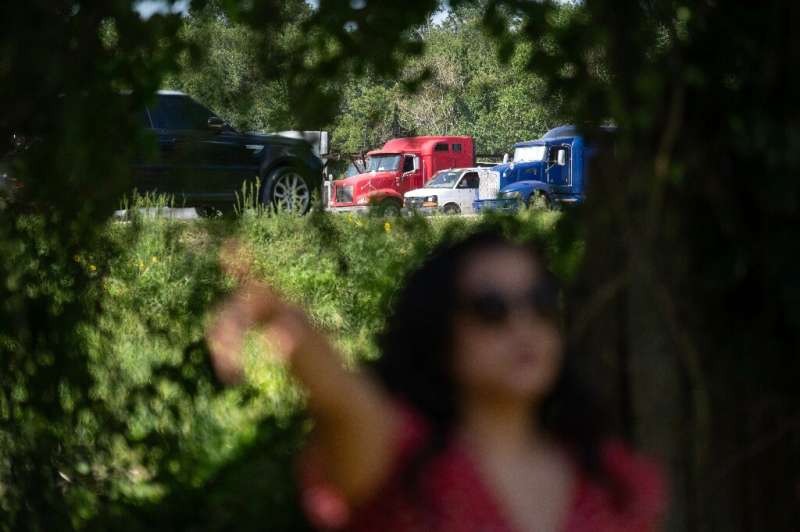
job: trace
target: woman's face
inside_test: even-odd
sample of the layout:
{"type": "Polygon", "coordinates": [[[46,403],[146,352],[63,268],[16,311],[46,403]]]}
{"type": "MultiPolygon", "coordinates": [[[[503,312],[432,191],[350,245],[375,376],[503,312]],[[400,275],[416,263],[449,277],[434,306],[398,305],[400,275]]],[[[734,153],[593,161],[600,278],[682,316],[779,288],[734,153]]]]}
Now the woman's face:
{"type": "Polygon", "coordinates": [[[453,324],[453,367],[455,377],[463,393],[488,399],[537,402],[546,396],[553,386],[560,370],[562,354],[561,336],[556,323],[537,312],[534,295],[542,278],[541,269],[528,251],[507,246],[479,251],[467,257],[457,280],[458,302],[453,324]]]}

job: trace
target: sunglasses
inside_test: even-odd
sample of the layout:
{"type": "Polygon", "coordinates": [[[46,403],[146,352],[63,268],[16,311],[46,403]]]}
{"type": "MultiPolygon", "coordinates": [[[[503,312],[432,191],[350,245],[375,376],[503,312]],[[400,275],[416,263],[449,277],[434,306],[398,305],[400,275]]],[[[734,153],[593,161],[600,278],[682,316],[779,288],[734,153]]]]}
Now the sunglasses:
{"type": "Polygon", "coordinates": [[[515,296],[510,296],[493,291],[489,291],[462,298],[458,306],[460,310],[469,314],[490,325],[500,325],[506,323],[513,314],[522,310],[532,311],[539,316],[551,319],[556,319],[559,313],[559,291],[553,286],[545,283],[534,286],[515,296]]]}

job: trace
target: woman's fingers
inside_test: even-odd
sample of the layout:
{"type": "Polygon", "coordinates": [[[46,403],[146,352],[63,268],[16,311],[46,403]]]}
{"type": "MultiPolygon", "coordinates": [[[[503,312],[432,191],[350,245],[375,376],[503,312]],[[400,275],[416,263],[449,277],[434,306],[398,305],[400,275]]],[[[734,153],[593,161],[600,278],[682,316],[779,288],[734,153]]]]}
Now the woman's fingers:
{"type": "Polygon", "coordinates": [[[267,313],[268,302],[261,299],[269,296],[268,291],[252,280],[252,255],[238,239],[227,239],[219,250],[219,262],[223,271],[237,281],[239,287],[216,312],[206,332],[207,343],[209,347],[212,363],[218,378],[226,384],[234,384],[241,381],[244,374],[241,353],[246,332],[267,313]]]}
{"type": "Polygon", "coordinates": [[[228,304],[219,311],[207,331],[206,337],[210,352],[213,365],[218,378],[226,384],[234,384],[240,382],[243,376],[243,368],[241,360],[241,351],[243,343],[244,335],[250,325],[250,321],[246,319],[235,306],[228,304]]]}

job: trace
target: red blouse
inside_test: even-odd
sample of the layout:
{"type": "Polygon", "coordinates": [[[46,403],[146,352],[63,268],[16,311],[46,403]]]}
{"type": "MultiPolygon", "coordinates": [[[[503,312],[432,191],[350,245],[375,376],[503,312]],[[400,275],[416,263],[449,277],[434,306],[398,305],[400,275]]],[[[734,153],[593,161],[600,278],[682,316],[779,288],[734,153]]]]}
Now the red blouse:
{"type": "MultiPolygon", "coordinates": [[[[424,466],[415,493],[404,486],[402,476],[409,459],[426,441],[428,430],[423,420],[409,411],[403,411],[401,429],[397,436],[395,463],[392,475],[372,499],[356,508],[350,509],[337,491],[320,476],[321,468],[316,467],[312,456],[306,456],[301,465],[302,500],[311,522],[322,530],[345,530],[355,532],[469,532],[514,532],[481,477],[474,462],[463,448],[454,442],[424,466]]],[[[664,483],[658,467],[650,461],[633,454],[620,442],[610,442],[602,448],[602,459],[606,471],[624,495],[622,506],[605,486],[582,474],[576,483],[571,506],[562,532],[647,532],[657,530],[665,507],[664,483]]]]}

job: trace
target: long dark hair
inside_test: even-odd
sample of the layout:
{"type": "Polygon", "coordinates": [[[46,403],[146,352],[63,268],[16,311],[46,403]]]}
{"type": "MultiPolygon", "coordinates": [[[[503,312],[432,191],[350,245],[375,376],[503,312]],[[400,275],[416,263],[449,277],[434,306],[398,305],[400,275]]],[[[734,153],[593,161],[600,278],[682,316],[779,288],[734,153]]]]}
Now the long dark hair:
{"type": "MultiPolygon", "coordinates": [[[[458,393],[451,369],[452,319],[457,309],[458,297],[457,281],[466,261],[478,252],[496,248],[525,249],[545,273],[540,279],[554,295],[554,301],[560,301],[557,278],[546,269],[540,249],[532,243],[514,243],[493,230],[483,230],[459,241],[440,245],[421,266],[409,274],[403,287],[397,295],[385,328],[378,338],[381,357],[372,368],[388,391],[405,402],[426,419],[432,435],[416,461],[416,470],[445,447],[459,416],[458,393]]],[[[552,390],[539,409],[540,425],[571,450],[586,473],[602,477],[600,462],[600,446],[607,433],[600,405],[588,388],[582,384],[575,367],[574,358],[567,349],[561,371],[552,390]]],[[[554,307],[552,319],[561,320],[559,309],[554,307]]]]}

